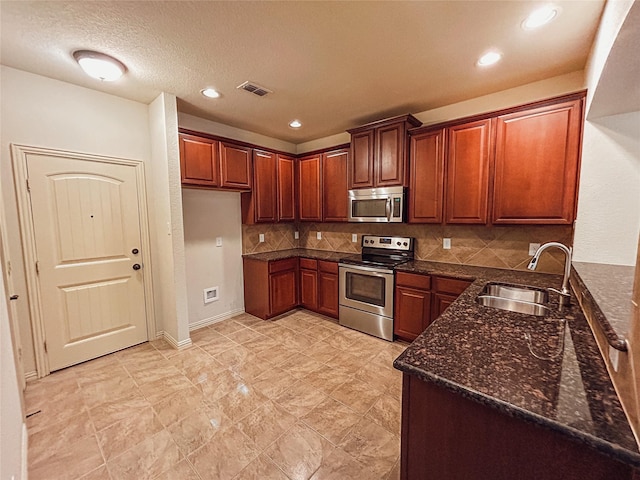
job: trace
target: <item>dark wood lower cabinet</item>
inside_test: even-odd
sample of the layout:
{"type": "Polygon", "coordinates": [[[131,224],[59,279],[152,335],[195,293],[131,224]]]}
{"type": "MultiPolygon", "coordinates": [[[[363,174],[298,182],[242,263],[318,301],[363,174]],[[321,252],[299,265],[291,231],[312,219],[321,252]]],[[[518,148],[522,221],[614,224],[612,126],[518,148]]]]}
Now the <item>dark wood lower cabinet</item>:
{"type": "Polygon", "coordinates": [[[301,269],[300,272],[300,304],[305,308],[315,311],[318,307],[318,272],[315,270],[301,269]]]}
{"type": "Polygon", "coordinates": [[[317,311],[323,314],[334,318],[338,318],[339,311],[339,297],[338,262],[318,261],[318,302],[317,311]]]}
{"type": "Polygon", "coordinates": [[[521,419],[508,416],[495,409],[461,396],[444,388],[404,373],[403,379],[401,450],[401,480],[441,479],[454,480],[470,479],[479,480],[612,480],[628,480],[637,479],[638,471],[632,468],[562,434],[521,419]]]}

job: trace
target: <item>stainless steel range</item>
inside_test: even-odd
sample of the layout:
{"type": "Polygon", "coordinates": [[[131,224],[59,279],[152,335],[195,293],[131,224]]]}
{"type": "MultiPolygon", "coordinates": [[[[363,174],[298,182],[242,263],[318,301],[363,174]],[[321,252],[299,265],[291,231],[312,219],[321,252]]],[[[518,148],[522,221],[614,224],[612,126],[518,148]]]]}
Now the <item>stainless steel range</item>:
{"type": "Polygon", "coordinates": [[[339,308],[339,323],[343,325],[393,342],[394,290],[394,270],[396,266],[414,259],[414,237],[390,237],[366,235],[362,238],[362,254],[341,258],[339,265],[339,287],[340,291],[339,308]]]}

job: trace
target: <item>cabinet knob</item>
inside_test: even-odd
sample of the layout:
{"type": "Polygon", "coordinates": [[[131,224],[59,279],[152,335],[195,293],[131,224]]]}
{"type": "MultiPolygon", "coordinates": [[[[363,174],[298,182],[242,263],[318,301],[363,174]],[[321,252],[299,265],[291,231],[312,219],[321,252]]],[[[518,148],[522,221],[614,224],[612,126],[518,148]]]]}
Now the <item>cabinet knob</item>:
{"type": "Polygon", "coordinates": [[[132,250],[132,254],[138,254],[139,252],[140,251],[136,248],[135,248],[133,249],[132,250]]]}
{"type": "Polygon", "coordinates": [[[9,300],[17,300],[19,297],[19,295],[11,295],[9,298],[9,300]]]}
{"type": "Polygon", "coordinates": [[[137,264],[134,264],[132,268],[134,269],[132,270],[136,270],[136,271],[141,269],[141,265],[136,263],[137,264]]]}

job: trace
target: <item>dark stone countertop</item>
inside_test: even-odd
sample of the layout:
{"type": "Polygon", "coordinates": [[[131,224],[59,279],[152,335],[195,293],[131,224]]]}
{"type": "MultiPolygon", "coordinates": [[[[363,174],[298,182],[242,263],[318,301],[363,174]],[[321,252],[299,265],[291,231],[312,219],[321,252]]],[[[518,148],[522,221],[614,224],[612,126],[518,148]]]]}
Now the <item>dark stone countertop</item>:
{"type": "Polygon", "coordinates": [[[446,311],[423,332],[393,363],[397,369],[499,410],[505,414],[538,424],[569,436],[625,463],[640,467],[640,453],[589,326],[576,301],[562,313],[557,310],[557,295],[550,294],[553,311],[548,317],[536,317],[478,305],[474,300],[488,280],[542,287],[560,287],[562,276],[527,272],[416,261],[400,266],[402,271],[475,280],[446,311]]]}
{"type": "Polygon", "coordinates": [[[290,258],[299,257],[338,262],[342,258],[351,255],[351,253],[318,250],[299,248],[293,249],[250,254],[244,254],[243,257],[261,261],[272,261],[290,258]]]}

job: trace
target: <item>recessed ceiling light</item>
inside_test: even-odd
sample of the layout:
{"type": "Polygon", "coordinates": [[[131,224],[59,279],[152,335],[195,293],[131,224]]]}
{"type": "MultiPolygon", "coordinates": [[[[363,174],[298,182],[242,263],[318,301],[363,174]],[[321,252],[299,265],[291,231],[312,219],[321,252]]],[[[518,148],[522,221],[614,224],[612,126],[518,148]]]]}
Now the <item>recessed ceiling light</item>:
{"type": "Polygon", "coordinates": [[[302,124],[299,120],[294,120],[290,122],[289,125],[292,128],[299,128],[303,125],[302,124]]]}
{"type": "Polygon", "coordinates": [[[73,53],[74,57],[84,71],[91,77],[104,81],[114,81],[120,78],[126,70],[126,67],[119,61],[105,54],[93,51],[84,50],[80,50],[73,53]]]}
{"type": "Polygon", "coordinates": [[[531,13],[522,23],[522,28],[526,30],[531,30],[539,27],[544,25],[548,23],[556,17],[558,13],[558,8],[550,5],[546,6],[538,9],[531,13]]]}
{"type": "Polygon", "coordinates": [[[206,97],[211,98],[218,98],[220,97],[220,93],[214,89],[212,88],[208,88],[201,90],[201,94],[206,97]]]}
{"type": "Polygon", "coordinates": [[[478,66],[487,66],[492,65],[498,62],[502,58],[502,54],[498,52],[494,51],[490,51],[481,56],[478,60],[477,63],[478,66]]]}

